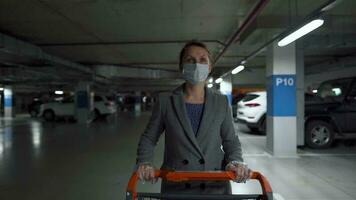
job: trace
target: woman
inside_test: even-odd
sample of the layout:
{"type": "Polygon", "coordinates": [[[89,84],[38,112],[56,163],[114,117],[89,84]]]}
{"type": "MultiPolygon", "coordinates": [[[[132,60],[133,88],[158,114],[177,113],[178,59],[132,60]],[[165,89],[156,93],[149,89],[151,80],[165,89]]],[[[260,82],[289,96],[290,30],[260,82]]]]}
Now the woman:
{"type": "MultiPolygon", "coordinates": [[[[141,180],[146,181],[154,181],[154,168],[152,164],[153,154],[154,148],[161,134],[165,131],[165,142],[164,159],[161,169],[181,171],[206,171],[227,170],[236,172],[238,175],[236,182],[243,182],[248,179],[250,171],[243,162],[241,147],[238,136],[235,133],[232,117],[231,110],[226,96],[217,93],[205,87],[207,77],[212,69],[212,65],[209,52],[206,46],[199,42],[190,42],[185,45],[180,54],[180,62],[179,67],[186,82],[171,93],[163,93],[159,94],[158,99],[153,109],[152,115],[146,129],[142,135],[139,142],[137,154],[137,171],[141,180]]],[[[175,183],[163,181],[161,188],[161,193],[187,193],[210,194],[231,194],[231,187],[229,182],[191,182],[175,183]]]]}

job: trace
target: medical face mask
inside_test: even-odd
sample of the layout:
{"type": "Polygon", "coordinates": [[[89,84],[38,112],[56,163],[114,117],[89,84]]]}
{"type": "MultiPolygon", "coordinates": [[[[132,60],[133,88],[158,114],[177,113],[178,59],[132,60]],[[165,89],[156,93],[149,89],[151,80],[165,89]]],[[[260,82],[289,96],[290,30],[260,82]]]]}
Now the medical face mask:
{"type": "Polygon", "coordinates": [[[183,78],[187,81],[194,85],[195,85],[206,80],[209,74],[209,65],[207,64],[196,63],[194,64],[188,63],[190,64],[183,64],[183,78]]]}

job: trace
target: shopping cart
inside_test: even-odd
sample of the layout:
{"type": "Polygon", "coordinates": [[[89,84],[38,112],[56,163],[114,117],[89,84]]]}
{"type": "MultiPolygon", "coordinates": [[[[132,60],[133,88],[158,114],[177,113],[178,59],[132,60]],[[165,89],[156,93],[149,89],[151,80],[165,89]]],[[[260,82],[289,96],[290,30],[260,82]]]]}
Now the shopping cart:
{"type": "MultiPolygon", "coordinates": [[[[138,177],[137,173],[134,173],[129,181],[127,188],[126,195],[126,200],[162,199],[172,199],[177,200],[182,199],[189,200],[200,199],[212,200],[210,199],[219,200],[251,199],[266,200],[273,200],[273,196],[272,189],[269,183],[265,177],[261,173],[253,171],[251,174],[250,179],[257,179],[262,187],[262,194],[225,195],[189,194],[172,194],[150,193],[141,193],[136,191],[136,186],[138,181],[138,177]]],[[[179,172],[175,171],[155,170],[155,176],[165,180],[174,182],[191,181],[222,181],[235,180],[236,175],[232,172],[228,171],[194,172],[185,172],[181,171],[179,172]]]]}

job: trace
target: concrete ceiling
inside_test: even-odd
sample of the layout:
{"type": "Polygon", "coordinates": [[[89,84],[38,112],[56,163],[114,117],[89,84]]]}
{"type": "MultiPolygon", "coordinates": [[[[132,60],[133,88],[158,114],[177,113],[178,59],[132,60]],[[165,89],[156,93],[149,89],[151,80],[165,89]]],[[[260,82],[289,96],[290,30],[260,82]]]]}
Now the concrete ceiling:
{"type": "MultiPolygon", "coordinates": [[[[0,40],[0,83],[4,84],[29,85],[73,86],[80,81],[93,81],[99,86],[109,86],[115,89],[135,90],[145,86],[151,90],[170,89],[180,83],[178,69],[178,54],[185,42],[195,39],[201,40],[207,44],[215,59],[236,31],[240,28],[253,8],[263,1],[253,0],[169,0],[154,0],[148,1],[134,0],[3,0],[0,3],[0,31],[3,35],[0,40]],[[112,67],[118,67],[113,72],[112,67]]],[[[262,11],[237,40],[232,43],[217,61],[213,74],[216,77],[237,65],[242,60],[277,35],[300,22],[327,1],[323,0],[271,0],[262,11]]],[[[356,56],[356,2],[352,0],[344,0],[323,15],[325,26],[300,40],[305,49],[305,61],[307,67],[344,57],[356,56]]],[[[265,56],[263,52],[247,63],[248,68],[265,68],[265,56]]]]}

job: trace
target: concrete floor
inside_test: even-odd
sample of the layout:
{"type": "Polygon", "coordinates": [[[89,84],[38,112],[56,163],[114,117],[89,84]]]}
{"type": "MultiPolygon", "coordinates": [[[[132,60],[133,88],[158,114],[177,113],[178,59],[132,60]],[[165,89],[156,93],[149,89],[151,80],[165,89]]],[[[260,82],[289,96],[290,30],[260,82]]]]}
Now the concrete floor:
{"type": "MultiPolygon", "coordinates": [[[[97,121],[89,125],[81,125],[64,121],[52,123],[43,122],[39,119],[31,119],[26,116],[19,116],[13,120],[0,119],[0,199],[13,200],[48,200],[76,200],[80,199],[93,200],[109,200],[124,199],[126,185],[133,168],[138,139],[148,121],[149,113],[143,113],[139,116],[127,113],[123,113],[119,115],[111,116],[108,120],[97,121]]],[[[252,169],[263,173],[269,180],[275,193],[275,199],[279,200],[284,199],[330,199],[347,200],[356,199],[356,146],[345,146],[341,143],[328,150],[318,151],[307,149],[299,149],[299,154],[297,158],[273,158],[265,152],[266,137],[250,133],[241,125],[235,124],[243,146],[244,158],[252,169]]],[[[251,181],[245,184],[233,184],[234,193],[246,193],[261,192],[257,182],[251,181]]],[[[154,185],[141,183],[138,190],[155,192],[159,191],[159,184],[154,185]]],[[[163,148],[161,139],[157,147],[155,161],[156,167],[160,164],[163,148]]]]}

